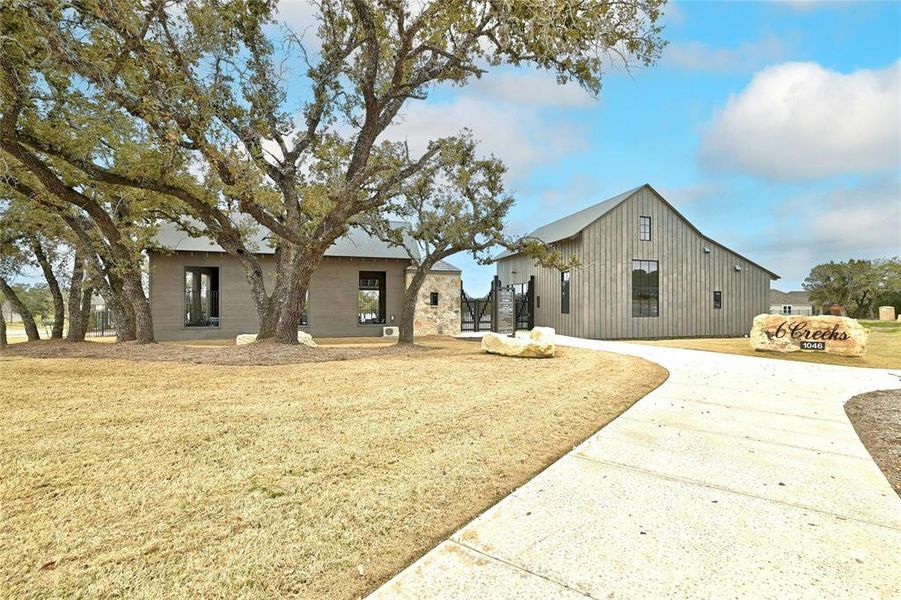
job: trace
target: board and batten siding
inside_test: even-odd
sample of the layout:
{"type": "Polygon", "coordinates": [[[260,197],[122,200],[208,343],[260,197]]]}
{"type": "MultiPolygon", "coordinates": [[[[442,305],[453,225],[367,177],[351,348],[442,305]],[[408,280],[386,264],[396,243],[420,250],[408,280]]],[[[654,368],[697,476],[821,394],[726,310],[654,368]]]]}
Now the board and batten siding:
{"type": "Polygon", "coordinates": [[[560,272],[553,268],[543,268],[528,257],[518,255],[497,260],[497,274],[503,284],[524,283],[534,274],[536,281],[535,325],[553,327],[559,334],[598,339],[662,338],[748,335],[754,316],[768,312],[771,275],[758,266],[704,237],[646,186],[589,225],[573,238],[552,244],[566,257],[575,256],[580,264],[570,271],[570,313],[560,312],[560,272]],[[657,260],[659,268],[659,317],[632,317],[632,260],[657,260]],[[652,217],[651,241],[639,240],[639,216],[652,217]],[[722,291],[722,309],[713,309],[713,291],[722,291]]]}
{"type": "MultiPolygon", "coordinates": [[[[257,315],[243,267],[236,259],[222,252],[180,252],[171,253],[149,252],[150,296],[155,335],[158,340],[207,340],[235,338],[238,334],[257,333],[259,324],[257,315]],[[185,327],[184,322],[185,267],[219,267],[219,327],[185,327]]],[[[410,261],[399,259],[375,259],[326,256],[315,271],[310,282],[308,303],[309,325],[301,328],[315,337],[361,337],[382,336],[382,325],[358,324],[359,271],[384,271],[386,275],[386,326],[399,324],[405,286],[405,270],[410,261]]],[[[260,255],[267,291],[272,289],[275,265],[272,255],[260,255]]]]}

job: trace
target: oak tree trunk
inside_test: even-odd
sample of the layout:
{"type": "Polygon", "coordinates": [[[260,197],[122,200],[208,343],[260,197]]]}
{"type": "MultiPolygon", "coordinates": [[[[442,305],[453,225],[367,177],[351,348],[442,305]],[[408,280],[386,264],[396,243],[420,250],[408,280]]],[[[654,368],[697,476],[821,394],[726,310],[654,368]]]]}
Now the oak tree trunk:
{"type": "Polygon", "coordinates": [[[40,340],[39,331],[32,315],[28,309],[8,283],[5,278],[0,277],[0,290],[10,303],[15,311],[21,316],[28,341],[35,341],[40,340]]]}
{"type": "Polygon", "coordinates": [[[112,314],[113,326],[116,332],[117,342],[134,341],[136,338],[136,329],[134,312],[131,304],[124,296],[121,292],[121,281],[117,276],[113,276],[104,299],[109,307],[112,314]],[[118,286],[113,282],[118,282],[118,286]]]}
{"type": "Polygon", "coordinates": [[[409,285],[404,292],[399,328],[398,344],[414,344],[415,317],[416,305],[419,293],[424,282],[434,263],[431,262],[418,265],[409,285]]]}
{"type": "Polygon", "coordinates": [[[246,278],[250,286],[251,297],[256,309],[259,323],[257,335],[257,340],[271,339],[275,336],[278,316],[273,299],[266,292],[263,272],[258,261],[241,260],[244,266],[246,278]]]}
{"type": "Polygon", "coordinates": [[[7,337],[6,323],[5,318],[0,310],[0,348],[7,346],[8,342],[7,337]]]}
{"type": "Polygon", "coordinates": [[[278,263],[277,281],[272,299],[278,314],[275,337],[278,342],[290,344],[298,344],[297,335],[308,287],[313,273],[321,261],[322,253],[309,249],[302,249],[292,244],[283,244],[280,249],[282,254],[278,263]]]}
{"type": "Polygon", "coordinates": [[[67,300],[68,316],[68,330],[66,340],[76,342],[84,341],[87,328],[87,319],[89,319],[90,303],[90,296],[88,296],[88,315],[86,316],[83,309],[83,291],[86,287],[89,291],[90,286],[84,285],[84,260],[83,253],[76,248],[67,300]]]}
{"type": "Polygon", "coordinates": [[[51,339],[62,339],[65,318],[65,306],[62,293],[57,279],[52,269],[52,266],[39,240],[34,237],[30,237],[29,243],[37,261],[41,268],[51,294],[54,308],[54,322],[51,331],[51,339]]]}
{"type": "Polygon", "coordinates": [[[92,307],[92,299],[95,289],[90,285],[88,280],[86,280],[83,285],[81,303],[81,314],[80,316],[83,328],[86,335],[90,322],[92,307]]]}

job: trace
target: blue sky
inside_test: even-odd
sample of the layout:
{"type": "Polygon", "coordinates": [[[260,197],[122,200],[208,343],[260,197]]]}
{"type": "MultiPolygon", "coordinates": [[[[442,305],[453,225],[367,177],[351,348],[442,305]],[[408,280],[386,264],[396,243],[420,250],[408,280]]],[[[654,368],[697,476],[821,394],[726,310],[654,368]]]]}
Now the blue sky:
{"type": "MultiPolygon", "coordinates": [[[[498,69],[462,88],[435,88],[427,101],[409,102],[387,137],[409,140],[412,149],[424,148],[428,140],[470,128],[485,150],[508,164],[507,186],[517,199],[506,228],[517,235],[644,183],[650,183],[707,235],[783,276],[772,287],[784,290],[798,289],[812,266],[825,261],[901,256],[901,2],[691,2],[678,0],[667,5],[663,36],[669,43],[659,64],[644,70],[609,66],[599,98],[593,98],[574,85],[558,86],[551,75],[534,70],[498,69]]],[[[451,258],[462,269],[465,289],[474,296],[486,293],[495,267],[479,265],[466,254],[451,258]]],[[[280,17],[309,41],[315,8],[306,0],[281,0],[280,17]]],[[[290,81],[292,103],[300,107],[305,79],[297,76],[290,81]]]]}
{"type": "MultiPolygon", "coordinates": [[[[390,135],[417,143],[470,126],[485,148],[509,164],[508,186],[518,200],[509,218],[509,231],[519,234],[645,182],[652,184],[704,233],[784,276],[772,287],[797,290],[812,266],[823,261],[901,255],[901,4],[813,2],[677,2],[669,5],[664,36],[670,42],[658,66],[626,72],[611,66],[599,98],[593,99],[573,85],[557,87],[551,77],[536,71],[508,69],[492,73],[462,89],[437,89],[427,101],[406,107],[404,120],[390,135]]],[[[464,255],[452,260],[464,270],[464,286],[470,294],[486,292],[494,267],[480,266],[464,255]]]]}

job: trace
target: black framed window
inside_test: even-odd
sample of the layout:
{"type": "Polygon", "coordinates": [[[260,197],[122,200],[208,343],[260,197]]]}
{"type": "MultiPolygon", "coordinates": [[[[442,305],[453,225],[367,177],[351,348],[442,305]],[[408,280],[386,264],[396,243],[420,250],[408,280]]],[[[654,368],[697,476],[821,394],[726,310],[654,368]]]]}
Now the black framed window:
{"type": "Polygon", "coordinates": [[[644,260],[632,260],[632,317],[659,317],[659,266],[658,261],[644,260]]]}
{"type": "Polygon", "coordinates": [[[185,267],[184,292],[184,326],[189,327],[218,327],[220,323],[219,306],[219,267],[185,267]]]}
{"type": "Polygon", "coordinates": [[[438,306],[439,302],[439,293],[437,292],[432,292],[430,293],[429,304],[431,306],[438,306]]]}
{"type": "Polygon", "coordinates": [[[713,309],[722,309],[722,291],[713,291],[713,309]]]}
{"type": "Polygon", "coordinates": [[[561,271],[561,313],[568,314],[570,313],[570,271],[561,271]]]}
{"type": "Polygon", "coordinates": [[[359,276],[358,303],[358,323],[363,324],[382,324],[386,323],[385,316],[385,272],[378,272],[360,271],[359,276]]]}
{"type": "Polygon", "coordinates": [[[300,326],[309,326],[309,290],[306,290],[305,297],[300,317],[300,326]]]}
{"type": "Polygon", "coordinates": [[[651,217],[645,216],[640,216],[639,230],[640,236],[640,241],[651,241],[651,217]]]}

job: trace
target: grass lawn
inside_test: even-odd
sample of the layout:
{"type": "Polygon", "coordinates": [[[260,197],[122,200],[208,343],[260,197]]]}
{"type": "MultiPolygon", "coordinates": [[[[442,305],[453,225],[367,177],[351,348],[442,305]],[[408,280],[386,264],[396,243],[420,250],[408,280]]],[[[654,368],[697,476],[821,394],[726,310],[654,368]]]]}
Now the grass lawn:
{"type": "Polygon", "coordinates": [[[10,596],[268,597],[283,596],[354,598],[367,593],[622,412],[667,377],[663,368],[633,357],[566,348],[551,360],[518,360],[482,354],[475,342],[429,339],[427,349],[404,354],[380,349],[364,358],[271,366],[239,366],[82,358],[37,358],[5,354],[0,360],[0,586],[10,596]]]}
{"type": "Polygon", "coordinates": [[[861,320],[860,323],[869,330],[867,352],[864,357],[843,357],[820,352],[800,352],[790,353],[764,352],[753,350],[747,338],[705,338],[643,341],[635,343],[709,351],[794,361],[850,366],[893,369],[901,367],[901,322],[886,322],[861,320]]]}

